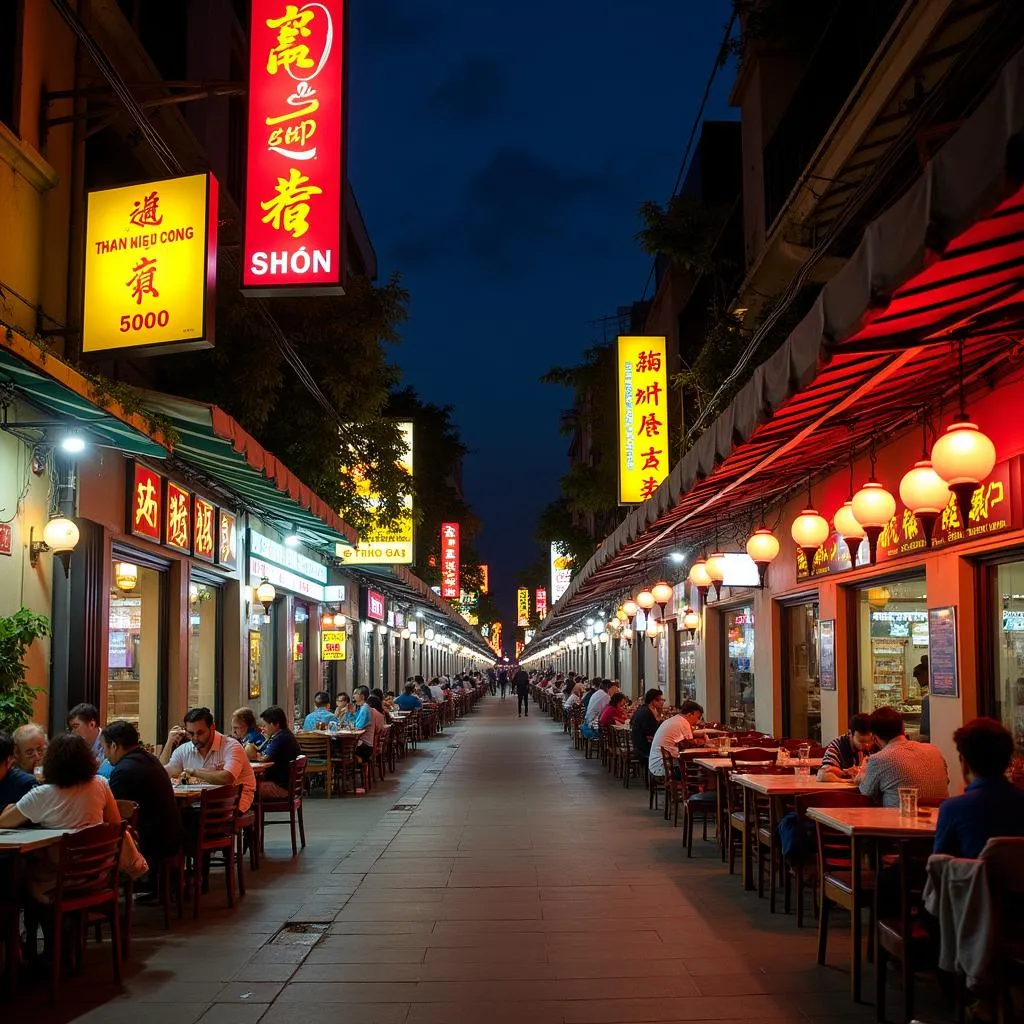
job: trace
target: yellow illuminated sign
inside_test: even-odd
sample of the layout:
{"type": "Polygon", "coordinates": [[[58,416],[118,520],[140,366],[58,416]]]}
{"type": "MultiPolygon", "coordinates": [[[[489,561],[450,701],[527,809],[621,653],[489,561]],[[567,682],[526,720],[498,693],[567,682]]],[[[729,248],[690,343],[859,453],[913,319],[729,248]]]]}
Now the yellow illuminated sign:
{"type": "Polygon", "coordinates": [[[669,473],[670,457],[668,417],[666,342],[665,337],[619,337],[617,347],[618,431],[619,451],[619,504],[639,504],[649,499],[669,473]]]}
{"type": "Polygon", "coordinates": [[[517,592],[517,626],[524,627],[529,625],[530,611],[530,605],[529,590],[525,588],[520,588],[517,592]]]}
{"type": "Polygon", "coordinates": [[[346,661],[346,632],[342,630],[324,630],[321,634],[321,661],[346,661]]]}
{"type": "Polygon", "coordinates": [[[162,352],[209,347],[213,344],[213,319],[217,234],[217,181],[211,174],[199,174],[88,193],[84,271],[83,353],[130,350],[162,352]]]}
{"type": "MultiPolygon", "coordinates": [[[[372,565],[412,564],[414,560],[413,503],[411,493],[404,496],[405,513],[387,529],[375,527],[362,537],[355,548],[340,544],[336,545],[336,555],[346,563],[372,565]]],[[[400,422],[398,426],[403,440],[403,453],[398,462],[399,468],[412,477],[413,471],[413,422],[400,422]]],[[[380,503],[379,496],[372,492],[369,481],[359,469],[343,471],[356,489],[356,493],[368,499],[372,511],[376,510],[380,503]]]]}

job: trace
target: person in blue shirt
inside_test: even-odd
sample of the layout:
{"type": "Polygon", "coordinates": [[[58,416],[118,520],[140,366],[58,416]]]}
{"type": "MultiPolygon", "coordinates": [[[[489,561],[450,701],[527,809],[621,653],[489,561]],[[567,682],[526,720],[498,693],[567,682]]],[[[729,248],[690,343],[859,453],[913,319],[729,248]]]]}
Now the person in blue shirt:
{"type": "Polygon", "coordinates": [[[78,703],[68,713],[68,727],[69,731],[78,735],[88,744],[98,767],[102,764],[105,758],[101,738],[101,729],[98,710],[94,705],[87,703],[78,703]]]}
{"type": "Polygon", "coordinates": [[[13,739],[6,733],[0,731],[0,811],[11,804],[15,804],[36,784],[34,776],[20,769],[14,764],[15,746],[13,739]]]}
{"type": "Polygon", "coordinates": [[[231,734],[246,750],[250,760],[255,760],[258,751],[265,741],[265,737],[262,731],[258,728],[253,711],[247,707],[242,707],[232,713],[231,722],[231,734]]]}
{"type": "Polygon", "coordinates": [[[304,731],[315,731],[321,722],[328,726],[332,723],[338,725],[340,720],[331,709],[332,701],[329,693],[321,691],[314,694],[314,710],[306,716],[302,727],[304,731]]]}
{"type": "Polygon", "coordinates": [[[415,683],[410,681],[406,683],[403,694],[396,698],[394,703],[397,708],[403,711],[410,711],[419,710],[423,707],[421,700],[415,696],[415,683]]]}
{"type": "Polygon", "coordinates": [[[1007,778],[1006,773],[1015,751],[1012,734],[998,721],[984,717],[971,720],[953,734],[953,739],[957,748],[966,788],[962,795],[945,801],[940,805],[933,852],[966,858],[978,858],[990,837],[1024,837],[1024,790],[1016,786],[1007,778]]]}

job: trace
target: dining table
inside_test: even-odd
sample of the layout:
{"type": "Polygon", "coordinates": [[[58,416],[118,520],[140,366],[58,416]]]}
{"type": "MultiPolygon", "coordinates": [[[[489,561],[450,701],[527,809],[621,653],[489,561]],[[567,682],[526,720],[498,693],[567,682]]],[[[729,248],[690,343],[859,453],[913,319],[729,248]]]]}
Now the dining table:
{"type": "MultiPolygon", "coordinates": [[[[851,846],[851,887],[855,906],[862,893],[863,864],[866,854],[870,852],[877,868],[880,862],[880,841],[885,840],[896,842],[934,837],[936,829],[938,808],[921,808],[915,816],[902,815],[899,808],[869,806],[808,808],[807,815],[809,819],[850,838],[851,846]]],[[[860,914],[853,914],[851,961],[851,993],[855,1002],[860,1002],[862,973],[860,953],[862,929],[860,914]]],[[[877,896],[879,888],[876,884],[874,920],[878,920],[877,896]]]]}

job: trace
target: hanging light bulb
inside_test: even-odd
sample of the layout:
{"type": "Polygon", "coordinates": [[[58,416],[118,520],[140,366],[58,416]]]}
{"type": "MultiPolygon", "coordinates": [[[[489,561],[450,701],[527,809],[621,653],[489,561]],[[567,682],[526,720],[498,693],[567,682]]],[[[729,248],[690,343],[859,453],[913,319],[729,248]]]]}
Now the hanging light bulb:
{"type": "Polygon", "coordinates": [[[837,511],[833,519],[833,524],[837,533],[842,537],[850,553],[851,563],[855,563],[857,551],[862,540],[867,536],[864,529],[858,521],[854,513],[852,499],[845,502],[837,511]]]}
{"type": "Polygon", "coordinates": [[[652,641],[652,646],[656,647],[663,632],[663,627],[658,621],[654,620],[648,626],[647,633],[648,639],[652,641]]]}
{"type": "Polygon", "coordinates": [[[808,480],[808,497],[807,506],[797,517],[791,526],[791,536],[805,556],[809,574],[812,570],[815,553],[828,538],[830,531],[828,522],[814,509],[813,505],[810,480],[808,480]]]}
{"type": "Polygon", "coordinates": [[[914,467],[905,474],[900,483],[899,490],[900,497],[906,507],[915,514],[920,522],[926,539],[930,546],[933,527],[939,515],[948,503],[950,491],[946,481],[936,472],[930,459],[925,458],[917,462],[914,467]]]}
{"type": "Polygon", "coordinates": [[[673,594],[673,590],[672,586],[661,580],[652,587],[652,593],[656,602],[659,606],[663,618],[664,618],[666,605],[672,600],[673,594]]]}
{"type": "Polygon", "coordinates": [[[866,533],[869,546],[869,563],[874,564],[876,560],[878,538],[897,511],[895,497],[875,477],[876,455],[872,442],[870,457],[871,465],[870,476],[868,480],[852,498],[852,507],[854,516],[866,533]]]}
{"type": "MultiPolygon", "coordinates": [[[[115,584],[119,590],[126,593],[135,590],[138,583],[138,568],[135,564],[126,562],[119,562],[114,564],[114,572],[115,584]]],[[[193,604],[198,599],[198,592],[196,598],[191,598],[191,591],[190,598],[193,604]]]]}
{"type": "Polygon", "coordinates": [[[767,570],[770,564],[778,555],[780,551],[780,543],[771,530],[762,524],[749,538],[746,545],[747,554],[754,562],[759,571],[760,586],[764,586],[767,570]]]}
{"type": "Polygon", "coordinates": [[[891,595],[889,590],[884,587],[869,589],[867,593],[868,604],[872,609],[879,610],[886,608],[889,603],[891,595]]]}
{"type": "Polygon", "coordinates": [[[335,622],[333,613],[327,612],[322,615],[321,622],[322,628],[329,630],[333,629],[335,622]]]}
{"type": "Polygon", "coordinates": [[[963,363],[963,340],[958,347],[959,391],[959,411],[955,420],[935,442],[931,451],[931,459],[934,469],[956,496],[963,525],[967,527],[972,495],[979,485],[992,473],[997,457],[995,446],[991,439],[972,422],[966,411],[963,363]]]}
{"type": "Polygon", "coordinates": [[[712,586],[715,590],[716,599],[720,599],[722,595],[722,583],[724,579],[725,563],[725,556],[719,547],[718,529],[716,524],[714,551],[708,557],[704,566],[712,586]]]}
{"type": "Polygon", "coordinates": [[[623,607],[628,620],[631,624],[637,613],[639,607],[636,602],[631,599],[629,599],[624,602],[623,607]]]}
{"type": "Polygon", "coordinates": [[[700,615],[692,608],[688,607],[684,613],[682,621],[683,628],[687,630],[692,640],[700,623],[700,615]]]}
{"type": "Polygon", "coordinates": [[[637,605],[646,612],[652,608],[656,602],[654,595],[649,589],[643,589],[636,595],[635,600],[637,605]]]}
{"type": "Polygon", "coordinates": [[[265,576],[256,589],[255,596],[257,601],[264,606],[265,615],[269,617],[276,595],[276,590],[265,576]]]}
{"type": "Polygon", "coordinates": [[[702,557],[694,562],[688,575],[689,582],[697,589],[702,604],[706,602],[707,594],[712,582],[711,578],[707,571],[706,562],[706,558],[702,557]]]}

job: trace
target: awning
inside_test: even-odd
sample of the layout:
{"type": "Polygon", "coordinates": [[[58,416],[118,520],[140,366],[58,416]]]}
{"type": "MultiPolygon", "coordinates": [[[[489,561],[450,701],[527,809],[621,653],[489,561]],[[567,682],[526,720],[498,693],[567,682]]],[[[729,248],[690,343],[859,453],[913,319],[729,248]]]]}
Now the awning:
{"type": "Polygon", "coordinates": [[[155,440],[144,418],[127,412],[114,400],[101,405],[91,383],[77,371],[54,355],[47,353],[9,327],[0,336],[0,386],[8,385],[29,404],[41,410],[47,415],[83,431],[96,443],[116,448],[130,454],[155,458],[165,458],[169,448],[155,440]]]}
{"type": "Polygon", "coordinates": [[[851,260],[822,290],[814,307],[679,463],[649,501],[633,510],[575,578],[540,630],[545,632],[641,581],[678,544],[707,543],[719,523],[751,522],[764,503],[791,495],[809,476],[832,472],[873,439],[910,426],[925,402],[937,403],[956,380],[957,341],[963,341],[965,375],[969,383],[1002,366],[1019,347],[1024,321],[1024,55],[1018,54],[1006,67],[995,89],[927,166],[918,182],[869,227],[851,260]]]}
{"type": "Polygon", "coordinates": [[[261,517],[274,524],[284,532],[293,533],[309,546],[329,548],[333,554],[335,543],[355,544],[358,535],[282,462],[266,450],[229,415],[216,406],[146,391],[144,401],[146,407],[167,417],[180,435],[174,449],[175,457],[207,474],[212,484],[223,486],[239,497],[261,517]]]}

